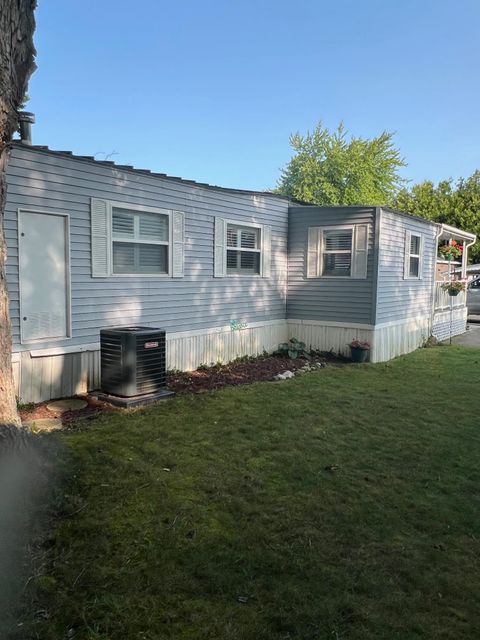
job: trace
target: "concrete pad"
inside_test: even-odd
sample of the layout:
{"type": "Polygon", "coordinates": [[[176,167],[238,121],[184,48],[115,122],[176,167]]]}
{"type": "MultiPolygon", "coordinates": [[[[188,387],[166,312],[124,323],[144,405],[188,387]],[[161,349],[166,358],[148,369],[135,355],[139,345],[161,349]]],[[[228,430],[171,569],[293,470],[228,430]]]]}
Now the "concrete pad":
{"type": "Polygon", "coordinates": [[[45,419],[39,419],[28,421],[23,423],[25,427],[34,432],[49,432],[61,429],[62,427],[62,423],[60,419],[52,418],[45,419]]]}
{"type": "MultiPolygon", "coordinates": [[[[476,348],[480,348],[480,325],[474,325],[469,324],[468,329],[465,333],[452,337],[452,344],[468,347],[476,348]]],[[[448,338],[443,344],[449,344],[448,338]]]]}
{"type": "Polygon", "coordinates": [[[104,393],[96,393],[97,399],[104,402],[117,406],[125,408],[135,408],[144,406],[170,398],[176,395],[175,393],[167,389],[163,389],[155,393],[130,397],[126,397],[116,396],[104,393]]]}
{"type": "Polygon", "coordinates": [[[84,400],[76,398],[68,398],[49,403],[47,406],[48,410],[54,413],[62,414],[65,412],[73,410],[79,410],[84,408],[88,406],[88,403],[84,400]]]}

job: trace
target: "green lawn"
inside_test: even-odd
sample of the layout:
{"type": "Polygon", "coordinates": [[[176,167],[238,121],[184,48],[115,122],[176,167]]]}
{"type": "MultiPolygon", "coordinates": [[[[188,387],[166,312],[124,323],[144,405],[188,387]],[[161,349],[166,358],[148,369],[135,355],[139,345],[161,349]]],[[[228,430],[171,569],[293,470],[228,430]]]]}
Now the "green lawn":
{"type": "Polygon", "coordinates": [[[46,565],[37,580],[36,623],[25,613],[20,637],[47,640],[162,640],[286,640],[475,639],[479,638],[480,582],[480,350],[444,347],[421,350],[387,364],[332,367],[286,382],[260,384],[183,398],[128,414],[110,414],[62,436],[65,473],[64,504],[45,543],[46,565]]]}

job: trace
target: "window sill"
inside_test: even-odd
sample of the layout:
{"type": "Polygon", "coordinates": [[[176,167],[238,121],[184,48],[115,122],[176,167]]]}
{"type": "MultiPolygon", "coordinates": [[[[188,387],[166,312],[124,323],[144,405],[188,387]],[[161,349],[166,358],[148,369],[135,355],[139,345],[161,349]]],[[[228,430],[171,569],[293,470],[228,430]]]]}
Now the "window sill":
{"type": "Polygon", "coordinates": [[[363,278],[351,276],[330,276],[322,275],[320,276],[316,276],[308,278],[306,279],[323,280],[341,280],[345,281],[358,280],[368,280],[368,277],[363,278]]]}
{"type": "Polygon", "coordinates": [[[227,273],[225,277],[229,278],[240,279],[244,278],[249,279],[255,278],[259,278],[263,277],[259,274],[229,274],[227,273]]]}
{"type": "Polygon", "coordinates": [[[173,277],[169,274],[150,274],[146,273],[130,274],[120,274],[116,273],[105,277],[106,279],[111,278],[145,278],[143,277],[152,278],[168,278],[173,277]]]}

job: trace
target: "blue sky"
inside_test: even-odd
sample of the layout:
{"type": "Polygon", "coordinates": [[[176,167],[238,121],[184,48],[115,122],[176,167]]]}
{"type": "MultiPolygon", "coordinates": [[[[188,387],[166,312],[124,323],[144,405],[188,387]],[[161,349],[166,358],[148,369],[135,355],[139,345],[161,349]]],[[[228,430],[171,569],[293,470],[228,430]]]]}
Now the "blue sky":
{"type": "Polygon", "coordinates": [[[38,69],[30,81],[28,109],[35,112],[34,143],[102,158],[108,155],[118,162],[219,185],[260,190],[273,187],[292,153],[287,139],[293,131],[307,132],[320,120],[331,129],[342,119],[350,133],[370,138],[384,130],[395,131],[395,141],[408,163],[403,175],[415,181],[467,176],[479,167],[480,133],[480,2],[476,0],[192,0],[169,2],[161,0],[39,0],[36,38],[38,69]]]}

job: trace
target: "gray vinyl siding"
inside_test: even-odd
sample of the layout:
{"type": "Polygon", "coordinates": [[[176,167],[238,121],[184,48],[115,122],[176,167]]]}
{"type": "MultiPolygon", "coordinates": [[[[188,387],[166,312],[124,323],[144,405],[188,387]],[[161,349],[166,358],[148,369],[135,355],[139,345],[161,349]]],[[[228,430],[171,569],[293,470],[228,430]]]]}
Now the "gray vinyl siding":
{"type": "Polygon", "coordinates": [[[375,222],[375,207],[329,207],[290,207],[289,218],[288,282],[287,317],[291,319],[371,324],[373,313],[375,222]],[[336,225],[342,224],[369,224],[367,275],[367,279],[333,278],[307,278],[307,240],[309,227],[336,225]]]}
{"type": "Polygon", "coordinates": [[[382,208],[381,215],[379,250],[379,264],[377,290],[376,324],[430,315],[432,306],[432,291],[436,257],[435,253],[436,247],[436,228],[434,224],[408,215],[382,208]],[[405,241],[406,231],[421,235],[424,243],[421,279],[404,279],[405,241]]]}
{"type": "Polygon", "coordinates": [[[280,198],[204,187],[99,164],[91,161],[71,158],[49,152],[15,146],[12,152],[7,174],[8,189],[5,222],[5,229],[8,251],[7,272],[14,347],[14,351],[73,346],[98,342],[100,328],[122,324],[145,324],[164,328],[170,332],[198,330],[228,325],[231,320],[249,323],[284,319],[286,311],[286,294],[288,202],[280,198]],[[90,233],[90,200],[94,197],[130,204],[179,210],[185,212],[185,277],[178,279],[134,276],[103,278],[91,278],[90,233]],[[17,214],[18,208],[68,213],[70,220],[72,339],[20,345],[20,322],[18,266],[17,214]],[[250,222],[272,225],[272,262],[270,279],[251,276],[213,278],[214,240],[214,219],[216,215],[245,224],[250,222]]]}

